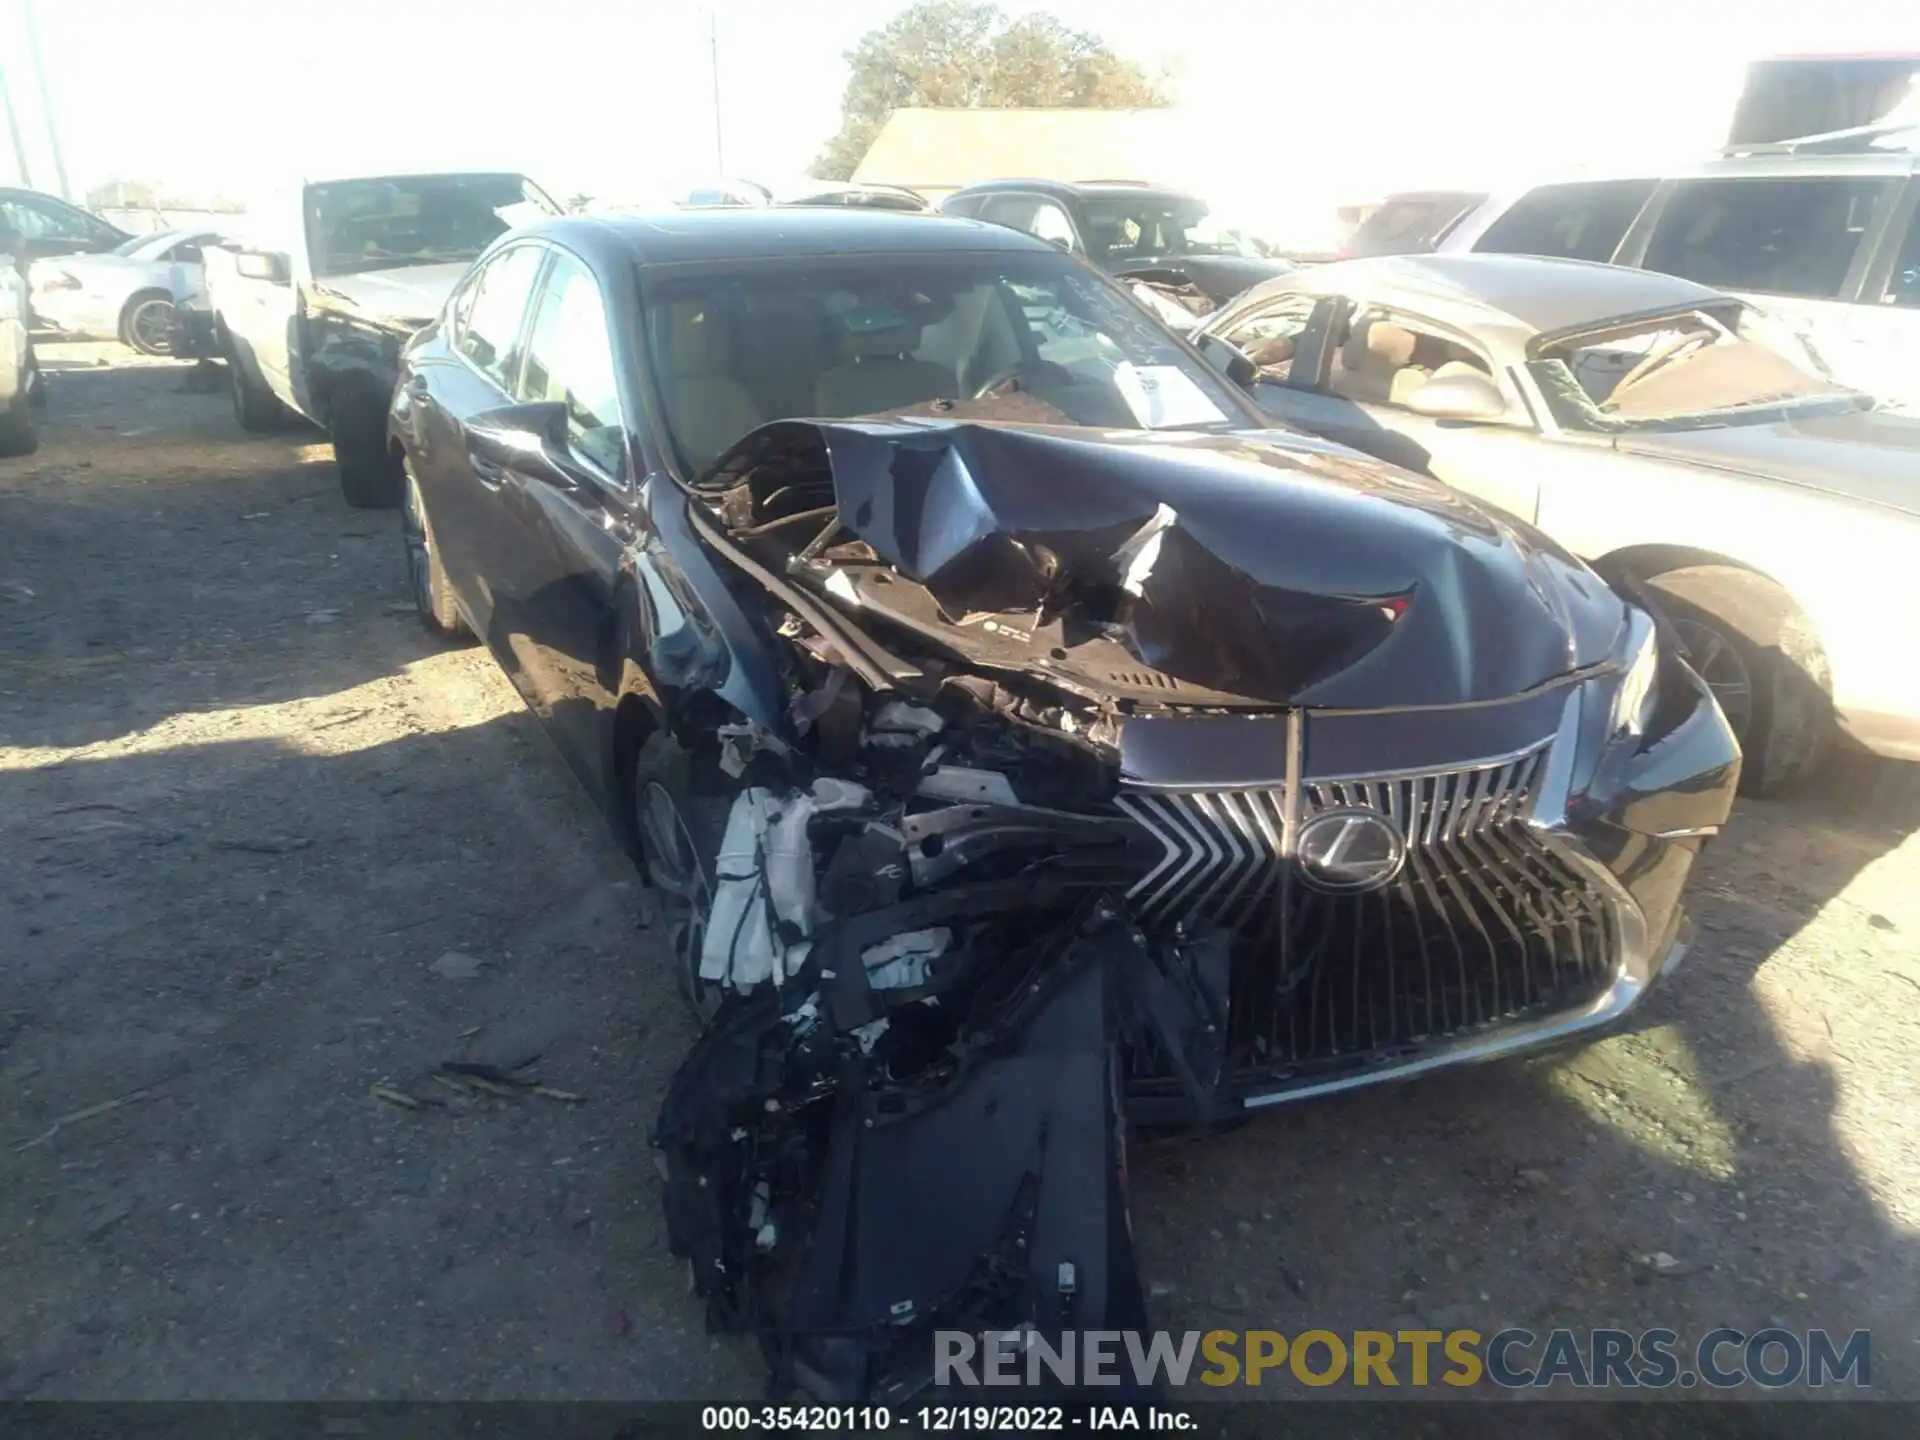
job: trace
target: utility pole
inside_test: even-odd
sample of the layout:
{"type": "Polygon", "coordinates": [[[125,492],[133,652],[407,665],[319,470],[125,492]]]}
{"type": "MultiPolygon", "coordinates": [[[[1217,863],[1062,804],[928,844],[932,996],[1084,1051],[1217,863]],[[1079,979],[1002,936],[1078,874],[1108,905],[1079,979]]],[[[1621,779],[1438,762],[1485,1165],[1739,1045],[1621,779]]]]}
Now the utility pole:
{"type": "Polygon", "coordinates": [[[717,8],[710,8],[710,51],[714,120],[714,135],[717,177],[725,175],[723,142],[720,79],[718,59],[717,8]]]}
{"type": "Polygon", "coordinates": [[[32,178],[26,150],[12,102],[11,94],[3,64],[0,64],[0,112],[4,112],[4,117],[12,144],[21,186],[32,188],[32,178]]]}
{"type": "Polygon", "coordinates": [[[52,98],[47,84],[33,0],[21,0],[28,52],[40,98],[43,120],[59,193],[62,199],[72,201],[68,178],[60,145],[52,98]]]}

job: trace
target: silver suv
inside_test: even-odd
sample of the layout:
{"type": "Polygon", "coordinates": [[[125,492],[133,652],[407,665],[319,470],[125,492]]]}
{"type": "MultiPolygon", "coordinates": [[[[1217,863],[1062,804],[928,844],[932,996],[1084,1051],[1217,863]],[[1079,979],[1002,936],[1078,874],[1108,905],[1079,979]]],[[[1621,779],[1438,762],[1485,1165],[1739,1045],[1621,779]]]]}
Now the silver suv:
{"type": "Polygon", "coordinates": [[[1890,140],[1920,144],[1920,130],[1881,128],[1741,148],[1677,175],[1598,178],[1541,185],[1510,194],[1440,191],[1393,195],[1360,227],[1343,253],[1349,256],[1466,252],[1518,253],[1598,261],[1662,271],[1751,299],[1798,330],[1837,379],[1906,410],[1920,409],[1920,256],[1920,152],[1879,147],[1890,140]]]}

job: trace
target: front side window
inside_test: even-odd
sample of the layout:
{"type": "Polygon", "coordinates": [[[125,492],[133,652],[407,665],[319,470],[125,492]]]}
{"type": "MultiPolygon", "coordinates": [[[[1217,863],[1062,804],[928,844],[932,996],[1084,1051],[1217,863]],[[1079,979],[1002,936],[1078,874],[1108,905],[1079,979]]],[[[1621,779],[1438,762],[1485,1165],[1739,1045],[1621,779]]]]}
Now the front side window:
{"type": "Polygon", "coordinates": [[[1050,201],[1041,201],[1035,208],[1027,229],[1036,237],[1059,245],[1070,250],[1078,250],[1078,244],[1070,217],[1060,206],[1050,201]]]}
{"type": "Polygon", "coordinates": [[[1720,289],[1826,299],[1837,298],[1879,206],[1891,200],[1895,180],[1831,178],[1799,179],[1752,178],[1681,181],[1666,204],[1649,243],[1644,266],[1720,289]]]}
{"type": "Polygon", "coordinates": [[[19,198],[0,199],[0,222],[18,232],[29,241],[79,242],[110,248],[120,246],[126,239],[115,228],[80,209],[52,202],[19,198]]]}
{"type": "Polygon", "coordinates": [[[1259,422],[1227,384],[1128,299],[1066,257],[1055,254],[893,255],[703,267],[643,276],[651,367],[675,446],[687,470],[698,473],[751,429],[774,419],[909,414],[1137,429],[1223,428],[1259,422]]]}
{"type": "Polygon", "coordinates": [[[1537,187],[1525,195],[1492,224],[1473,248],[1479,252],[1534,255],[1608,262],[1655,188],[1654,179],[1570,183],[1537,187]]]}
{"type": "Polygon", "coordinates": [[[458,332],[457,347],[473,365],[503,389],[511,392],[518,363],[518,338],[533,282],[543,256],[539,246],[519,243],[495,255],[470,283],[466,310],[458,332]]]}
{"type": "Polygon", "coordinates": [[[1245,355],[1256,367],[1262,380],[1286,384],[1299,337],[1311,321],[1315,304],[1314,297],[1306,295],[1289,296],[1235,321],[1222,333],[1222,337],[1245,355]]]}
{"type": "Polygon", "coordinates": [[[308,186],[305,202],[305,220],[314,275],[319,278],[414,265],[471,261],[507,230],[541,216],[559,214],[559,208],[531,182],[517,175],[439,175],[342,181],[308,186]]]}
{"type": "Polygon", "coordinates": [[[1595,327],[1543,349],[1529,367],[1560,424],[1568,428],[1600,433],[1716,427],[1776,418],[1780,411],[1852,409],[1867,401],[1864,396],[1834,382],[1789,328],[1753,307],[1732,301],[1676,314],[1595,327]]]}
{"type": "Polygon", "coordinates": [[[618,481],[625,478],[625,448],[615,369],[605,310],[597,283],[585,266],[571,255],[560,254],[550,268],[536,304],[517,392],[525,402],[558,402],[566,407],[569,440],[576,451],[608,476],[618,481]]]}

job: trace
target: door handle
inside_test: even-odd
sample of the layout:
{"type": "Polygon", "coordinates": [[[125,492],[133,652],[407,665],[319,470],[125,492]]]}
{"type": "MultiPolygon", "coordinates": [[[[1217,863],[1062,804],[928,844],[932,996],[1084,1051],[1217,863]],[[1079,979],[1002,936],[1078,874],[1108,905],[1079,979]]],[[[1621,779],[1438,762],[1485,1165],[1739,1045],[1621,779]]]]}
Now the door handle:
{"type": "Polygon", "coordinates": [[[490,491],[497,491],[505,484],[507,477],[506,469],[493,462],[470,454],[469,461],[471,470],[480,485],[490,491]]]}

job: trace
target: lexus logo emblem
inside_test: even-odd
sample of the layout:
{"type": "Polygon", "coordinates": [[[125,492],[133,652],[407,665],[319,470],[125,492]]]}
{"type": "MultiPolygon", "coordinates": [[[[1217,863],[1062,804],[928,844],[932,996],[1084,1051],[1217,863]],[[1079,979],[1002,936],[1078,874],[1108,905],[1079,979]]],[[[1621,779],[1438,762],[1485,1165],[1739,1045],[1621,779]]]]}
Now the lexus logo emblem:
{"type": "Polygon", "coordinates": [[[1334,893],[1356,893],[1379,889],[1397,876],[1406,859],[1406,839],[1396,824],[1378,811],[1359,808],[1345,808],[1323,812],[1305,823],[1299,833],[1295,856],[1307,883],[1317,889],[1334,893]]]}

